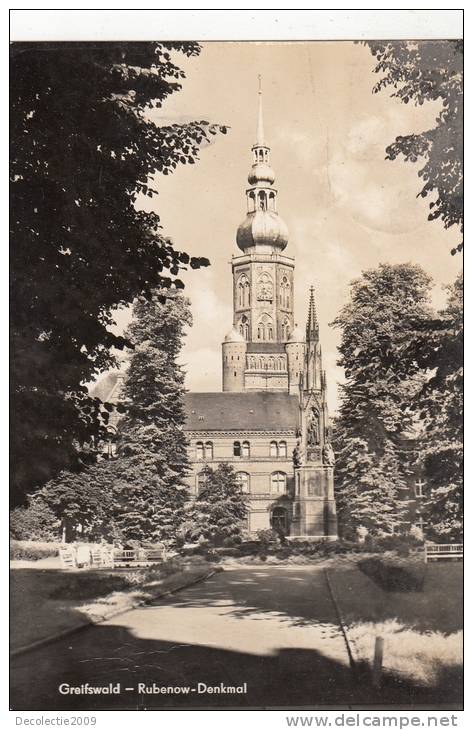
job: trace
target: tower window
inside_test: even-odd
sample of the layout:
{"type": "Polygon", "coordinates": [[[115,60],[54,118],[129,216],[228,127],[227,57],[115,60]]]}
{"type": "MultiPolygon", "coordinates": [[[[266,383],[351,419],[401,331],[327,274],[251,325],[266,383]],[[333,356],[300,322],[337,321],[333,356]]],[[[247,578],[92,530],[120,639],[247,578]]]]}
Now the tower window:
{"type": "Polygon", "coordinates": [[[203,460],[204,456],[204,447],[203,443],[199,441],[199,442],[196,443],[196,459],[199,460],[203,460]]]}
{"type": "Polygon", "coordinates": [[[213,445],[211,441],[207,441],[205,444],[204,449],[204,453],[205,459],[213,459],[213,445]]]}
{"type": "Polygon", "coordinates": [[[250,286],[249,281],[246,275],[242,275],[238,281],[237,288],[237,303],[238,307],[243,308],[249,306],[250,291],[250,286]]]}
{"type": "Polygon", "coordinates": [[[270,444],[270,456],[273,457],[277,458],[278,454],[278,446],[276,441],[271,441],[270,444]]]}
{"type": "Polygon", "coordinates": [[[239,441],[235,441],[233,445],[233,455],[236,457],[240,457],[241,455],[241,445],[239,441]]]}
{"type": "Polygon", "coordinates": [[[279,457],[287,457],[287,443],[284,441],[280,441],[278,447],[278,453],[279,457]]]}
{"type": "Polygon", "coordinates": [[[250,456],[250,444],[248,441],[244,441],[242,444],[242,456],[246,458],[249,458],[250,456]]]}

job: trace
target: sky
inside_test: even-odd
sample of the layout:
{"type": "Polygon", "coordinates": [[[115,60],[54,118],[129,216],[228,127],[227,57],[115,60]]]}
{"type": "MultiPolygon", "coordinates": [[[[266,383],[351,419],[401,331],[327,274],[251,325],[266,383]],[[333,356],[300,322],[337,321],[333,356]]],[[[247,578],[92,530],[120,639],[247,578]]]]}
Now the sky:
{"type": "MultiPolygon", "coordinates": [[[[378,76],[373,73],[374,59],[367,47],[351,42],[204,42],[200,57],[191,59],[175,56],[187,75],[181,92],[174,94],[151,118],[158,124],[204,119],[230,126],[228,134],[216,136],[214,143],[201,150],[199,162],[191,166],[178,166],[173,175],[155,179],[160,195],[153,199],[144,198],[140,204],[145,210],[155,210],[160,215],[164,233],[172,238],[176,248],[211,260],[210,268],[184,273],[185,292],[191,300],[194,324],[188,333],[181,360],[187,372],[186,387],[193,391],[221,391],[221,342],[232,325],[231,255],[239,253],[235,240],[236,230],[246,213],[245,191],[256,132],[258,75],[262,75],[265,134],[278,189],[278,212],[289,227],[289,243],[285,253],[295,257],[295,322],[305,326],[310,284],[315,285],[324,365],[327,372],[329,409],[334,412],[337,406],[337,383],[343,382],[343,372],[336,364],[340,332],[329,326],[348,297],[350,282],[380,263],[419,263],[434,280],[433,303],[440,307],[445,301],[444,285],[452,282],[462,265],[461,257],[449,255],[460,239],[457,229],[445,230],[439,221],[428,222],[428,201],[416,197],[422,185],[415,164],[385,160],[385,149],[398,135],[420,132],[433,126],[438,107],[433,102],[417,108],[390,97],[389,92],[371,93],[378,76]]],[[[118,329],[128,320],[128,312],[117,314],[118,329]]]]}

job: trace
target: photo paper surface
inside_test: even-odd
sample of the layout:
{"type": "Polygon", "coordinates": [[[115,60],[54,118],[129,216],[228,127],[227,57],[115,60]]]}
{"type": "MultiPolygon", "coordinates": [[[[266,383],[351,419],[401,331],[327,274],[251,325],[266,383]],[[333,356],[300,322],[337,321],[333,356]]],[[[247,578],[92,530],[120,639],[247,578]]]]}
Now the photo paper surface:
{"type": "Polygon", "coordinates": [[[159,39],[11,42],[11,218],[12,450],[10,532],[10,691],[13,710],[313,709],[347,707],[461,709],[463,697],[463,291],[462,258],[463,194],[463,41],[459,39],[200,41],[159,39]]]}

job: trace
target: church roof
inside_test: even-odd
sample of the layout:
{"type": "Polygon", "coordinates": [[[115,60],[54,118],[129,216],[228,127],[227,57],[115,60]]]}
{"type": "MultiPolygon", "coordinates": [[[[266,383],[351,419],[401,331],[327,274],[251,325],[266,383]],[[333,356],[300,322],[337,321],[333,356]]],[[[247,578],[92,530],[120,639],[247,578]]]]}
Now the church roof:
{"type": "Polygon", "coordinates": [[[285,393],[269,392],[254,392],[232,393],[228,392],[202,393],[189,393],[185,394],[186,430],[193,431],[209,431],[219,430],[226,431],[259,430],[264,431],[297,430],[299,420],[299,404],[297,396],[285,393]]]}
{"type": "Polygon", "coordinates": [[[101,401],[115,404],[120,401],[120,394],[122,373],[117,370],[113,370],[104,374],[95,382],[89,386],[89,394],[93,397],[99,398],[101,401]]]}

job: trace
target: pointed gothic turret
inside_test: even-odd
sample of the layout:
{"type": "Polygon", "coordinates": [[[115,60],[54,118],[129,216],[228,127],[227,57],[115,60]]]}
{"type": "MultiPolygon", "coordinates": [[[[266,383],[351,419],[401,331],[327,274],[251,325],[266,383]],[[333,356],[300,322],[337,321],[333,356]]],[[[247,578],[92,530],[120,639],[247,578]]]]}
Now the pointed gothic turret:
{"type": "Polygon", "coordinates": [[[310,288],[309,306],[306,330],[306,336],[307,342],[314,341],[318,341],[319,337],[319,328],[316,309],[315,302],[315,289],[313,285],[310,288]]]}

